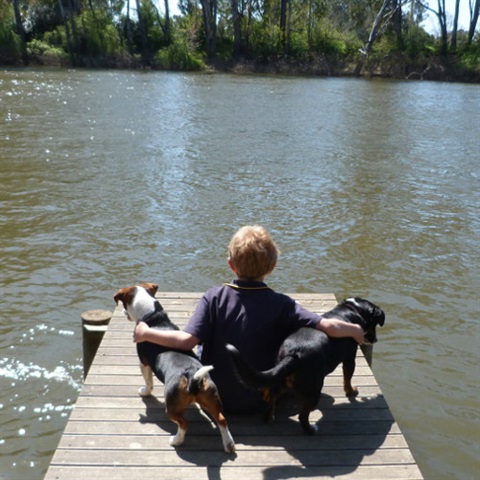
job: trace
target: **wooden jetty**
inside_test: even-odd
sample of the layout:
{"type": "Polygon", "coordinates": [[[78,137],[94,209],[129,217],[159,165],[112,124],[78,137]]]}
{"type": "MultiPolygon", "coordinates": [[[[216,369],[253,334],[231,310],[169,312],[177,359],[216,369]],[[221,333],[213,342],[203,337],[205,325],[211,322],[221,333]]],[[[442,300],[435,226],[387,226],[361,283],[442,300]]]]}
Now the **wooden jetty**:
{"type": "MultiPolygon", "coordinates": [[[[177,429],[164,414],[163,387],[157,380],[153,396],[141,399],[136,392],[142,383],[135,346],[132,340],[132,324],[125,317],[121,309],[117,307],[113,315],[46,475],[45,480],[82,480],[88,478],[96,480],[137,480],[146,478],[172,480],[273,480],[299,478],[314,479],[333,477],[358,480],[423,479],[422,475],[369,367],[360,351],[353,383],[361,390],[357,399],[349,401],[343,393],[341,367],[327,377],[318,409],[309,416],[320,427],[317,436],[309,437],[302,434],[292,399],[283,402],[274,424],[266,424],[257,416],[226,415],[236,443],[236,454],[224,454],[219,433],[214,424],[195,407],[188,409],[189,430],[184,444],[176,450],[169,445],[169,438],[177,429]]],[[[161,293],[160,300],[172,320],[181,327],[192,314],[201,293],[161,293]]],[[[333,307],[336,301],[332,294],[290,294],[308,308],[321,313],[333,307]]]]}

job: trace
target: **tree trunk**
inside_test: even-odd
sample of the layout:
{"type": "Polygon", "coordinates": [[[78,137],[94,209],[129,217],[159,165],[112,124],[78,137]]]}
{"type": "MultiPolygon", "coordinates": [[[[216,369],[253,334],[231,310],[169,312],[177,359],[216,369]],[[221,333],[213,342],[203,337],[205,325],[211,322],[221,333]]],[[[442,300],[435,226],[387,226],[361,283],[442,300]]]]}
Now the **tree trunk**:
{"type": "Polygon", "coordinates": [[[13,0],[13,4],[16,24],[16,30],[19,36],[20,36],[21,44],[22,58],[24,65],[28,65],[29,63],[26,46],[26,33],[23,24],[19,4],[19,0],[13,0]]]}
{"type": "Polygon", "coordinates": [[[165,35],[167,44],[170,45],[172,41],[171,34],[171,24],[169,12],[169,5],[168,0],[164,0],[165,14],[165,35]]]}
{"type": "Polygon", "coordinates": [[[313,41],[312,36],[313,16],[313,0],[309,0],[308,7],[308,13],[307,34],[307,41],[309,50],[313,49],[312,48],[313,41]]]}
{"type": "Polygon", "coordinates": [[[141,37],[142,47],[141,45],[142,51],[141,50],[142,62],[145,67],[150,64],[150,58],[147,33],[146,26],[143,17],[142,9],[140,0],[136,0],[137,13],[138,21],[141,37]]]}
{"type": "Polygon", "coordinates": [[[473,38],[478,20],[480,11],[480,0],[476,0],[473,6],[473,8],[471,2],[470,5],[470,23],[468,35],[467,40],[467,45],[470,46],[473,40],[473,38]]]}
{"type": "Polygon", "coordinates": [[[234,49],[233,54],[235,59],[238,59],[240,57],[242,48],[241,29],[240,20],[240,15],[238,9],[238,0],[231,0],[232,16],[233,27],[234,37],[234,49]]]}
{"type": "Polygon", "coordinates": [[[207,57],[209,60],[213,60],[215,56],[216,44],[216,26],[217,4],[217,0],[201,0],[204,24],[207,57]]]}
{"type": "Polygon", "coordinates": [[[454,52],[456,51],[457,43],[458,18],[459,16],[459,8],[460,0],[456,0],[455,5],[454,19],[452,32],[451,41],[451,51],[454,52]]]}
{"type": "Polygon", "coordinates": [[[133,43],[131,24],[130,13],[130,0],[126,0],[126,19],[125,24],[127,43],[128,50],[131,55],[134,52],[133,43]]]}
{"type": "Polygon", "coordinates": [[[58,4],[60,12],[60,15],[64,23],[65,32],[66,36],[67,46],[69,52],[71,64],[75,65],[75,56],[70,29],[68,19],[63,5],[62,0],[58,0],[58,4]]]}
{"type": "Polygon", "coordinates": [[[393,27],[396,39],[397,45],[400,46],[402,39],[402,13],[401,0],[392,0],[392,17],[393,27]]]}
{"type": "Polygon", "coordinates": [[[431,8],[426,4],[422,3],[422,6],[429,11],[433,13],[437,16],[439,22],[441,34],[441,54],[444,55],[448,52],[448,38],[447,25],[445,4],[445,0],[437,0],[438,11],[431,8]]]}
{"type": "Polygon", "coordinates": [[[282,44],[284,51],[285,53],[286,51],[287,44],[286,40],[286,36],[287,16],[287,8],[288,0],[280,0],[280,24],[279,24],[282,37],[282,44]]]}
{"type": "Polygon", "coordinates": [[[446,55],[448,48],[448,39],[447,24],[446,15],[445,0],[437,0],[438,4],[438,9],[437,16],[439,21],[441,33],[441,54],[446,55]]]}
{"type": "Polygon", "coordinates": [[[392,0],[384,0],[383,4],[379,12],[376,17],[371,30],[368,41],[364,48],[363,47],[360,51],[367,57],[372,48],[374,43],[380,32],[383,23],[385,26],[384,22],[388,22],[389,19],[385,20],[387,16],[387,12],[389,7],[392,0]]]}
{"type": "Polygon", "coordinates": [[[75,52],[78,52],[79,48],[79,45],[77,31],[75,21],[75,15],[77,11],[77,6],[79,5],[75,3],[75,0],[69,0],[68,3],[68,16],[69,16],[72,35],[73,40],[73,44],[75,52]]]}
{"type": "MultiPolygon", "coordinates": [[[[248,0],[247,3],[246,19],[245,26],[243,33],[242,55],[248,55],[250,51],[250,34],[253,22],[254,10],[254,5],[252,0],[248,0]]],[[[245,18],[242,15],[241,19],[245,18]]]]}

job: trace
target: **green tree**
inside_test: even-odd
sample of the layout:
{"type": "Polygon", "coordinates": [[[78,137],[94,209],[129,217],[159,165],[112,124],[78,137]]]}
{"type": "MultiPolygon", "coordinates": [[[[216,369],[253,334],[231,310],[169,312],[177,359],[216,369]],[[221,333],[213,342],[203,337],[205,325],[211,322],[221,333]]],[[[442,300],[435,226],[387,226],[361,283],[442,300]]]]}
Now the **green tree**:
{"type": "Polygon", "coordinates": [[[20,39],[23,63],[26,65],[29,63],[27,55],[26,42],[26,34],[24,26],[20,9],[20,0],[13,0],[13,6],[15,17],[16,31],[20,39]]]}
{"type": "Polygon", "coordinates": [[[16,32],[15,16],[11,5],[5,0],[0,0],[0,63],[9,64],[14,64],[22,54],[22,48],[20,36],[16,32]]]}
{"type": "Polygon", "coordinates": [[[399,5],[397,0],[383,0],[381,7],[376,16],[371,29],[368,41],[362,49],[361,52],[366,56],[368,56],[372,48],[374,43],[377,39],[381,33],[383,33],[389,24],[395,17],[397,13],[399,5]]]}

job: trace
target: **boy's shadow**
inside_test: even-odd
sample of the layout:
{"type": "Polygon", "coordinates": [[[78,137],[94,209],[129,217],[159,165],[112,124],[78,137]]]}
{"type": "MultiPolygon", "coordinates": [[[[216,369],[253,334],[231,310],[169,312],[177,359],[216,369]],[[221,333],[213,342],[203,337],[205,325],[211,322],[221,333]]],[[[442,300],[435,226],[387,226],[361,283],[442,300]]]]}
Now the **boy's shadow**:
{"type": "MultiPolygon", "coordinates": [[[[263,480],[276,480],[288,478],[315,477],[335,477],[352,473],[361,465],[364,458],[373,454],[381,447],[390,431],[394,421],[383,395],[353,399],[348,403],[335,403],[335,399],[323,392],[317,408],[321,413],[321,418],[315,422],[317,433],[312,436],[304,436],[298,421],[299,404],[292,398],[285,398],[286,402],[281,405],[275,421],[281,424],[284,435],[275,437],[276,446],[283,447],[288,454],[297,460],[301,465],[281,465],[264,468],[263,480]],[[285,433],[290,434],[294,436],[285,438],[285,433]]],[[[310,418],[318,417],[313,411],[310,418]]]]}

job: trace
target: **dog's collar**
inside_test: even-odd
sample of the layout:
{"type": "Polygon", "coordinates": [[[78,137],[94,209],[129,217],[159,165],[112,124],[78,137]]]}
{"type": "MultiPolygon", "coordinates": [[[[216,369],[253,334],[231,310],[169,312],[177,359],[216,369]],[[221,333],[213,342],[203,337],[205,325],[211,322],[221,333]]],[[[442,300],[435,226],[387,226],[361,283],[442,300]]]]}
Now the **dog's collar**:
{"type": "Polygon", "coordinates": [[[154,303],[155,308],[154,311],[148,314],[141,319],[141,321],[147,323],[148,325],[148,321],[156,314],[163,311],[163,308],[160,303],[156,299],[154,303]]]}

